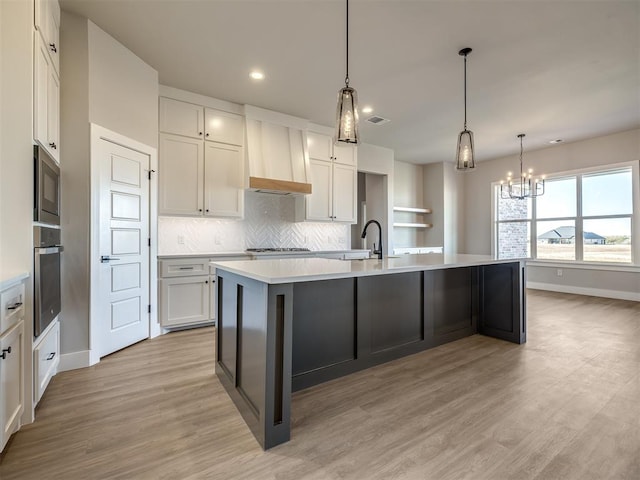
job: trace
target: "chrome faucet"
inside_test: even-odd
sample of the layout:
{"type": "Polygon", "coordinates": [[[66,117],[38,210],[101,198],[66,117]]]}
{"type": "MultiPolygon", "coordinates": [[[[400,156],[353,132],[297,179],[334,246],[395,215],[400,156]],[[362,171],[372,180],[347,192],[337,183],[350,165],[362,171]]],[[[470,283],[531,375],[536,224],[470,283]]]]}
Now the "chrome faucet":
{"type": "Polygon", "coordinates": [[[361,238],[365,239],[368,226],[373,223],[377,225],[379,232],[378,244],[378,248],[376,251],[375,242],[374,245],[373,254],[377,254],[379,259],[381,260],[383,259],[382,236],[382,231],[381,226],[379,222],[375,220],[369,220],[365,225],[362,233],[361,238]]]}

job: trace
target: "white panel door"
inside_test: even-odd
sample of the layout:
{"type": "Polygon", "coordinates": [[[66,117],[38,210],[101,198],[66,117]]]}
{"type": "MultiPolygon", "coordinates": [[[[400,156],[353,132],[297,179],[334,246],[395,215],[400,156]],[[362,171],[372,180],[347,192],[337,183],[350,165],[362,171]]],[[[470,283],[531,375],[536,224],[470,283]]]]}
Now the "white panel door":
{"type": "Polygon", "coordinates": [[[357,165],[357,148],[351,145],[343,145],[337,144],[333,146],[333,156],[335,162],[347,165],[357,165]]]}
{"type": "Polygon", "coordinates": [[[331,161],[332,159],[332,139],[329,135],[324,135],[312,132],[307,132],[307,139],[309,158],[318,160],[331,161]]]}
{"type": "Polygon", "coordinates": [[[99,215],[100,229],[99,236],[100,268],[98,292],[99,318],[93,322],[100,330],[98,350],[100,358],[149,337],[149,242],[149,156],[102,139],[99,145],[100,190],[99,215]]]}
{"type": "Polygon", "coordinates": [[[357,174],[356,167],[333,163],[333,221],[355,223],[357,218],[357,174]]]}
{"type": "Polygon", "coordinates": [[[211,142],[205,142],[205,165],[204,169],[205,179],[204,183],[205,201],[205,215],[220,217],[242,217],[244,212],[244,159],[242,153],[242,147],[211,142]]]}
{"type": "Polygon", "coordinates": [[[332,163],[313,159],[309,161],[312,187],[312,194],[306,196],[306,220],[331,221],[332,211],[332,163]]]}

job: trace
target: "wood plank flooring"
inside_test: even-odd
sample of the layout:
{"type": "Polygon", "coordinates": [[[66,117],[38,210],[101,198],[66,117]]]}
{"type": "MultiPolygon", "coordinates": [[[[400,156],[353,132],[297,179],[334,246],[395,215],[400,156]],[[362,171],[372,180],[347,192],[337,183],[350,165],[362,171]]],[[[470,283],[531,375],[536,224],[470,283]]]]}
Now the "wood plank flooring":
{"type": "Polygon", "coordinates": [[[313,480],[352,479],[476,479],[640,479],[640,303],[528,290],[528,343],[520,346],[477,335],[293,394],[292,441],[263,453],[213,373],[215,329],[211,328],[179,332],[141,343],[110,356],[94,367],[62,373],[54,378],[35,414],[37,421],[14,435],[0,462],[0,479],[181,479],[313,480]]]}

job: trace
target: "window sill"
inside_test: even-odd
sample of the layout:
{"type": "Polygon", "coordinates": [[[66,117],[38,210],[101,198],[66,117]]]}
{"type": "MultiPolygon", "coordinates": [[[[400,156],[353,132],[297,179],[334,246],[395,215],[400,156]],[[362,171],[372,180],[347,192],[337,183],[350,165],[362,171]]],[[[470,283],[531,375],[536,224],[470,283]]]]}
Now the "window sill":
{"type": "Polygon", "coordinates": [[[526,262],[528,266],[559,268],[569,268],[585,270],[598,270],[609,271],[632,272],[636,272],[640,273],[640,266],[632,264],[610,263],[581,262],[573,261],[565,261],[557,260],[553,261],[545,260],[527,260],[526,262]]]}

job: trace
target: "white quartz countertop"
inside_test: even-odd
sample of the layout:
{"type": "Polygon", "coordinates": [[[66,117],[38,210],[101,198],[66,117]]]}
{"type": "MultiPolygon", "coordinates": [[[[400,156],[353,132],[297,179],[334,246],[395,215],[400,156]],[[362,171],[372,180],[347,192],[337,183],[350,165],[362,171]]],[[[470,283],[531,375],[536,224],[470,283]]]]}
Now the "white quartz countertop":
{"type": "Polygon", "coordinates": [[[233,251],[231,252],[190,253],[159,254],[157,257],[159,259],[169,259],[192,258],[209,258],[232,257],[245,257],[249,258],[249,255],[244,251],[233,251]]]}
{"type": "Polygon", "coordinates": [[[317,258],[273,259],[258,261],[236,261],[230,262],[216,261],[210,262],[216,269],[223,270],[263,282],[271,284],[290,283],[398,273],[491,264],[517,262],[519,259],[497,259],[491,256],[481,255],[453,254],[423,254],[421,255],[407,255],[385,258],[381,261],[376,258],[361,260],[340,260],[317,258]]]}
{"type": "Polygon", "coordinates": [[[3,271],[0,280],[0,291],[2,291],[13,286],[14,285],[19,283],[26,279],[30,276],[28,272],[15,272],[3,271]]]}

